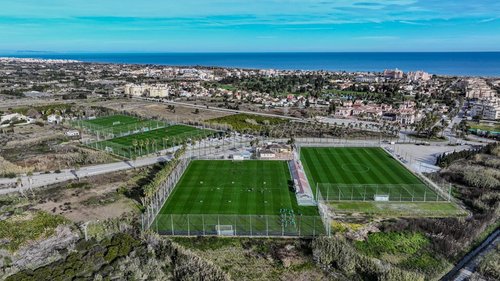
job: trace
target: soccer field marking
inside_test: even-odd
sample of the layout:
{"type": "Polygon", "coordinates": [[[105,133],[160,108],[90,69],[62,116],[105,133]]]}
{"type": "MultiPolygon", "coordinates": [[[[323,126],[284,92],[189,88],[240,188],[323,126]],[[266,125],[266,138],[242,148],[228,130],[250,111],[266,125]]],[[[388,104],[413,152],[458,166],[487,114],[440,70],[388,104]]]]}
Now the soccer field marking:
{"type": "MultiPolygon", "coordinates": [[[[347,197],[354,199],[369,200],[374,193],[388,193],[395,200],[411,200],[411,196],[416,200],[421,200],[426,193],[428,198],[436,197],[436,193],[418,178],[383,150],[379,148],[314,148],[302,147],[301,152],[301,156],[307,173],[307,177],[314,187],[318,184],[324,183],[353,185],[350,187],[338,187],[328,191],[335,193],[337,191],[337,197],[348,199],[347,197]],[[368,186],[361,188],[353,186],[357,184],[363,186],[367,184],[373,184],[373,187],[368,186]]],[[[328,189],[321,189],[323,197],[327,196],[325,193],[328,189]]],[[[328,194],[328,197],[335,198],[335,195],[328,194]]]]}
{"type": "MultiPolygon", "coordinates": [[[[296,209],[296,213],[303,213],[298,209],[297,202],[293,202],[295,195],[289,188],[288,183],[290,177],[286,162],[253,160],[244,161],[235,167],[231,161],[224,161],[194,160],[179,182],[171,196],[163,207],[161,213],[168,214],[212,214],[229,215],[233,214],[276,215],[280,208],[296,209]],[[219,175],[226,175],[230,171],[235,171],[236,175],[223,177],[219,175]]],[[[304,213],[318,215],[312,209],[304,213]]]]}
{"type": "Polygon", "coordinates": [[[341,165],[342,169],[348,172],[353,173],[366,173],[370,171],[370,167],[367,166],[367,165],[355,163],[347,163],[341,165]]]}

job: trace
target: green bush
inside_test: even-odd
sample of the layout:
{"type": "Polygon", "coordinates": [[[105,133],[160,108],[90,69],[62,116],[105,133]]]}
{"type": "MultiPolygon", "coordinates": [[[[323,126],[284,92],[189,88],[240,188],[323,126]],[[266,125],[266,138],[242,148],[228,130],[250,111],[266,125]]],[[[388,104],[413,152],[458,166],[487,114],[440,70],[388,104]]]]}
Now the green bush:
{"type": "Polygon", "coordinates": [[[266,117],[257,115],[245,114],[236,114],[217,118],[209,120],[210,123],[225,124],[230,125],[233,130],[237,131],[252,130],[257,131],[261,130],[266,126],[271,125],[275,125],[288,122],[288,120],[282,118],[274,117],[266,117]]]}
{"type": "Polygon", "coordinates": [[[67,221],[64,217],[57,215],[52,215],[45,212],[35,212],[32,218],[28,218],[12,217],[6,220],[0,221],[0,239],[5,239],[9,241],[9,243],[0,245],[0,247],[5,247],[11,251],[15,251],[24,243],[38,239],[42,237],[51,236],[54,232],[55,228],[59,225],[67,223],[67,221]]]}
{"type": "Polygon", "coordinates": [[[483,275],[488,278],[490,278],[493,280],[500,280],[500,244],[497,244],[496,248],[486,255],[485,255],[483,259],[480,263],[478,269],[479,272],[483,275]]]}
{"type": "Polygon", "coordinates": [[[385,233],[382,232],[378,233],[371,233],[366,241],[359,241],[355,243],[357,249],[370,256],[379,257],[384,253],[395,254],[406,254],[413,255],[423,247],[429,244],[429,239],[420,233],[392,232],[385,233]]]}

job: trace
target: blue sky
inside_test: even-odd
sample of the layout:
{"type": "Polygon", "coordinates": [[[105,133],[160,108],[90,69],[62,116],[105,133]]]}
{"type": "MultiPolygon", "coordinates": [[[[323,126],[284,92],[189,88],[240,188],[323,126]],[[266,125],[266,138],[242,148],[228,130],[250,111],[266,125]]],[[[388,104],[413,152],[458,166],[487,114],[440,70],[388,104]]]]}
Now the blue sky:
{"type": "Polygon", "coordinates": [[[239,52],[252,51],[256,52],[273,51],[500,51],[500,0],[390,0],[386,1],[364,0],[309,0],[305,1],[291,0],[213,0],[35,0],[0,0],[0,51],[32,50],[62,52],[239,52]]]}

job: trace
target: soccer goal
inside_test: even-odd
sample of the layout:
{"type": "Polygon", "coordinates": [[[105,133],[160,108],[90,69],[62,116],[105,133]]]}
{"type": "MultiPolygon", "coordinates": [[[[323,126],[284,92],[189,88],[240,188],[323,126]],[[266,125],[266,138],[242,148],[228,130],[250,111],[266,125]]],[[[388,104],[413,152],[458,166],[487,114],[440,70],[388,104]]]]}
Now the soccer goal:
{"type": "Polygon", "coordinates": [[[235,234],[234,232],[233,225],[217,225],[215,226],[217,234],[217,235],[222,236],[234,236],[235,234]]]}
{"type": "Polygon", "coordinates": [[[389,201],[390,197],[388,194],[375,194],[374,197],[374,201],[380,201],[385,202],[389,201]]]}

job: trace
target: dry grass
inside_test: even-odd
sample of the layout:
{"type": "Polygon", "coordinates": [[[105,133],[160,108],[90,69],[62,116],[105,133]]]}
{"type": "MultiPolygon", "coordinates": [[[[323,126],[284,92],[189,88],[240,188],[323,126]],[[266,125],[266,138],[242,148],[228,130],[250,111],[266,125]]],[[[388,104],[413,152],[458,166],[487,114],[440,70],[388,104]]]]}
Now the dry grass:
{"type": "Polygon", "coordinates": [[[10,162],[6,160],[1,156],[0,157],[0,177],[4,177],[9,176],[16,174],[16,175],[26,173],[34,170],[30,167],[25,167],[19,166],[10,162]]]}
{"type": "Polygon", "coordinates": [[[175,105],[175,110],[168,109],[168,104],[165,104],[149,102],[123,99],[121,100],[113,100],[99,103],[99,105],[105,107],[116,110],[124,110],[135,113],[147,118],[158,117],[170,120],[176,120],[184,122],[195,121],[204,121],[210,119],[231,115],[233,114],[203,109],[199,109],[199,113],[195,114],[195,109],[190,107],[175,105]]]}

